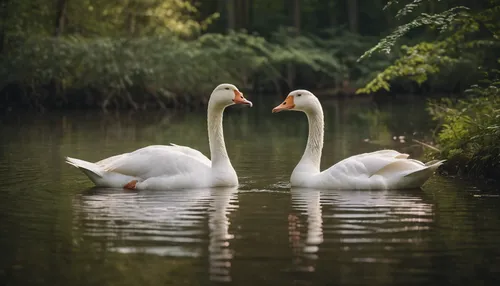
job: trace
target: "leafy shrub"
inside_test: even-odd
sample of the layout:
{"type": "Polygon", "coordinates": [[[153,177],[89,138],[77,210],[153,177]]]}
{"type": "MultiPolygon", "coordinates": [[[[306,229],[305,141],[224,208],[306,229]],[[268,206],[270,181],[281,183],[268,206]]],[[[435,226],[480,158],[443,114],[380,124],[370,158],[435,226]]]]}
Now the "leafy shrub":
{"type": "MultiPolygon", "coordinates": [[[[344,35],[331,36],[331,40],[324,40],[311,36],[294,36],[284,29],[275,33],[271,40],[245,33],[206,34],[192,40],[184,40],[174,36],[163,35],[135,38],[94,38],[70,37],[62,38],[34,37],[21,41],[0,58],[0,90],[13,84],[22,88],[33,105],[41,105],[50,98],[60,98],[60,104],[74,101],[73,96],[84,94],[93,98],[89,104],[103,107],[114,106],[130,106],[138,108],[152,102],[161,106],[169,105],[206,103],[209,92],[217,83],[230,82],[243,88],[260,87],[277,88],[284,83],[291,85],[285,78],[288,65],[294,66],[306,83],[316,85],[318,77],[325,86],[335,86],[350,73],[367,74],[363,69],[356,70],[354,52],[349,52],[344,35]]],[[[359,41],[357,51],[366,48],[371,42],[359,41]]]]}
{"type": "MultiPolygon", "coordinates": [[[[463,91],[464,87],[469,86],[479,77],[475,68],[479,65],[487,65],[496,55],[496,51],[500,46],[497,36],[500,29],[497,19],[500,8],[500,0],[490,0],[488,6],[475,11],[463,6],[456,6],[435,14],[422,13],[409,22],[398,27],[391,33],[382,39],[373,47],[365,52],[359,59],[360,60],[370,57],[376,52],[390,53],[398,41],[403,39],[410,31],[424,27],[438,35],[433,41],[421,41],[415,45],[402,45],[402,55],[392,64],[379,73],[356,93],[370,93],[382,90],[390,90],[391,84],[407,80],[414,82],[420,85],[424,83],[441,84],[450,91],[463,91]]],[[[425,1],[413,0],[398,11],[396,17],[400,18],[409,14],[425,1]]],[[[388,6],[393,5],[399,1],[389,1],[388,6]]]]}
{"type": "Polygon", "coordinates": [[[449,159],[448,165],[454,173],[458,173],[466,175],[495,177],[500,174],[500,81],[498,70],[494,70],[489,73],[494,75],[490,79],[484,80],[482,84],[472,86],[467,92],[468,98],[458,100],[444,99],[430,102],[429,110],[436,120],[441,121],[441,128],[436,140],[443,152],[438,156],[449,159]]]}

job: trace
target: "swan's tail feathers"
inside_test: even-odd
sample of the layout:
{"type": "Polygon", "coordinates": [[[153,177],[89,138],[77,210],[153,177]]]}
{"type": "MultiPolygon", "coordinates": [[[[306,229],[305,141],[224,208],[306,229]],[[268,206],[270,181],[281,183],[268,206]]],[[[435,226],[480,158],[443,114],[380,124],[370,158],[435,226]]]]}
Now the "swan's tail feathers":
{"type": "Polygon", "coordinates": [[[433,172],[447,160],[433,160],[428,162],[425,165],[429,167],[433,172]]]}
{"type": "Polygon", "coordinates": [[[66,163],[67,163],[74,166],[78,168],[94,182],[94,183],[103,177],[103,174],[100,167],[94,163],[93,163],[78,159],[69,157],[66,157],[66,163]]]}
{"type": "Polygon", "coordinates": [[[446,160],[434,160],[425,164],[425,168],[423,168],[414,172],[408,174],[404,176],[406,185],[411,188],[416,188],[420,187],[432,176],[439,166],[443,164],[446,160]]]}
{"type": "Polygon", "coordinates": [[[436,167],[436,168],[440,166],[442,163],[446,161],[447,160],[432,160],[424,164],[427,166],[429,166],[433,165],[438,164],[436,167]]]}

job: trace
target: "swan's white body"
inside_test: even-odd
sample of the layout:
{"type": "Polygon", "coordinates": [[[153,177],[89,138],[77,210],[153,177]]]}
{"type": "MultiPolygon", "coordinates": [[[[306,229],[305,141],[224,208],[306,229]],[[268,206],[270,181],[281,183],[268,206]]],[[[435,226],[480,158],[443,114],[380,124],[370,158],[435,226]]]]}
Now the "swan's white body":
{"type": "Polygon", "coordinates": [[[322,189],[394,189],[419,188],[430,178],[443,161],[432,161],[425,164],[415,159],[408,159],[409,155],[392,150],[384,150],[356,155],[345,159],[325,170],[320,173],[320,162],[323,145],[324,129],[323,111],[320,102],[311,92],[304,90],[297,90],[290,93],[285,101],[272,110],[276,112],[284,110],[295,110],[304,112],[307,116],[309,123],[309,134],[306,149],[300,161],[292,173],[290,180],[291,186],[322,189]]]}
{"type": "Polygon", "coordinates": [[[67,157],[66,162],[80,169],[99,187],[106,187],[156,190],[173,189],[184,189],[222,187],[232,187],[238,185],[238,178],[227,154],[223,134],[222,118],[225,107],[234,104],[247,104],[251,106],[251,102],[245,99],[235,86],[227,84],[221,84],[213,92],[208,103],[208,126],[211,160],[197,150],[187,147],[173,144],[169,146],[157,145],[145,147],[132,152],[118,155],[93,163],[73,158],[67,157]]]}

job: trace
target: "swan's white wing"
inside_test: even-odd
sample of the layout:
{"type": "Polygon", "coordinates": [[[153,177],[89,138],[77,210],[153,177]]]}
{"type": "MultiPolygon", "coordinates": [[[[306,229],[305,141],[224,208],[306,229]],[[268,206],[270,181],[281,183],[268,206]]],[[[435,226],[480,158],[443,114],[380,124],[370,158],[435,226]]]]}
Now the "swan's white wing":
{"type": "Polygon", "coordinates": [[[211,165],[211,163],[210,159],[209,159],[199,151],[195,149],[185,146],[178,145],[173,143],[170,143],[172,148],[176,148],[174,149],[176,150],[194,158],[195,158],[208,165],[211,165]]]}
{"type": "Polygon", "coordinates": [[[144,179],[152,177],[163,176],[172,176],[180,174],[195,173],[210,168],[210,161],[207,157],[203,156],[200,152],[190,148],[181,146],[172,146],[154,145],[139,149],[130,153],[118,155],[99,161],[96,164],[102,167],[105,171],[118,173],[130,176],[139,177],[144,179]]]}
{"type": "Polygon", "coordinates": [[[442,162],[438,162],[434,164],[427,165],[417,160],[411,159],[407,159],[408,155],[392,150],[383,150],[375,152],[366,153],[350,157],[343,160],[334,165],[320,174],[322,183],[326,186],[332,185],[347,188],[365,189],[378,188],[394,188],[417,187],[427,180],[434,171],[442,162]]]}
{"type": "MultiPolygon", "coordinates": [[[[374,152],[365,153],[349,157],[337,163],[324,172],[346,172],[354,176],[359,175],[365,175],[370,176],[374,174],[378,171],[383,168],[387,165],[399,160],[405,159],[410,155],[391,150],[382,150],[374,152]]],[[[413,161],[423,164],[416,160],[406,159],[413,161]]]]}

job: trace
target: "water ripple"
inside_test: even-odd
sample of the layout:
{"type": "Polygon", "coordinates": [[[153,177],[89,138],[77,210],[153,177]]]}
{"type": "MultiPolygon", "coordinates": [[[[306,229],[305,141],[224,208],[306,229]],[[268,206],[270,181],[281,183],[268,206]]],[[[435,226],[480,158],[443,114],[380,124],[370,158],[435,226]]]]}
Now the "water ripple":
{"type": "Polygon", "coordinates": [[[339,256],[353,263],[379,263],[384,264],[401,262],[401,254],[410,248],[429,241],[430,237],[422,235],[431,229],[434,214],[432,205],[423,201],[421,196],[406,192],[386,191],[352,191],[346,190],[340,191],[291,188],[292,206],[296,213],[289,216],[289,236],[294,258],[295,270],[301,272],[310,272],[315,271],[317,261],[322,253],[332,253],[328,256],[339,256]]]}
{"type": "Polygon", "coordinates": [[[230,189],[206,189],[160,192],[129,192],[121,190],[93,189],[85,193],[76,195],[73,200],[74,218],[74,232],[80,235],[82,239],[101,240],[106,241],[107,250],[124,254],[141,253],[174,257],[201,257],[208,252],[211,281],[230,281],[230,270],[233,253],[230,241],[234,238],[229,231],[230,222],[228,216],[232,212],[238,208],[236,189],[230,189]]]}

